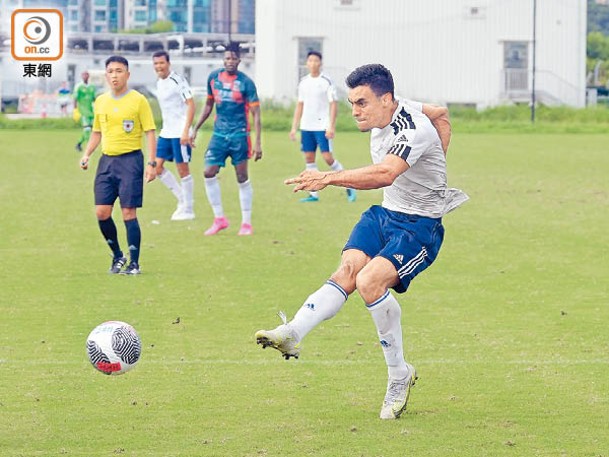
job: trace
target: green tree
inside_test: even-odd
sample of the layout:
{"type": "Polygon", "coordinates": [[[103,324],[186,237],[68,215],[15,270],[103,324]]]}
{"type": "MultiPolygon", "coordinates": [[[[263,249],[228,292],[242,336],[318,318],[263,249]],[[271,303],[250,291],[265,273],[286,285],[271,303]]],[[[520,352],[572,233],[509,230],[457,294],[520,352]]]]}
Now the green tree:
{"type": "Polygon", "coordinates": [[[147,28],[147,32],[145,33],[159,33],[172,32],[174,29],[174,24],[172,21],[166,20],[161,20],[163,21],[158,21],[152,24],[147,28]]]}

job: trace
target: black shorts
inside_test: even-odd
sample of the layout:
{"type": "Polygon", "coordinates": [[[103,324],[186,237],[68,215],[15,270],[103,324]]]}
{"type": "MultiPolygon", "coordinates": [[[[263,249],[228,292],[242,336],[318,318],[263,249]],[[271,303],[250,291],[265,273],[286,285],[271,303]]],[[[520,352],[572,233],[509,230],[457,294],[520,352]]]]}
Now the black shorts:
{"type": "Polygon", "coordinates": [[[94,185],[95,205],[113,205],[117,198],[119,197],[121,208],[137,208],[142,207],[143,199],[143,190],[144,158],[141,150],[138,150],[116,156],[110,156],[103,153],[98,164],[94,185]]]}

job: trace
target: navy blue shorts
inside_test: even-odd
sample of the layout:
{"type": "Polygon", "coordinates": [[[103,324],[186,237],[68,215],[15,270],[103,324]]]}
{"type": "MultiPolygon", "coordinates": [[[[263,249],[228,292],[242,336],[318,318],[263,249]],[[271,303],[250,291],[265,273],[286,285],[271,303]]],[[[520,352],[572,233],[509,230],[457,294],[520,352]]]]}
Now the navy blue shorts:
{"type": "Polygon", "coordinates": [[[180,163],[188,163],[191,159],[191,149],[190,145],[180,145],[180,138],[169,138],[159,137],[157,143],[157,157],[166,161],[180,163]]]}
{"type": "Polygon", "coordinates": [[[326,138],[325,131],[313,131],[301,130],[301,152],[315,152],[319,146],[320,152],[332,152],[332,142],[326,138]]]}
{"type": "Polygon", "coordinates": [[[363,213],[360,220],[353,229],[349,238],[343,250],[354,249],[360,250],[372,258],[380,256],[392,262],[398,273],[400,282],[393,289],[400,294],[407,290],[412,279],[432,264],[439,252],[444,236],[444,229],[440,219],[431,218],[391,211],[376,204],[363,213]]]}
{"type": "Polygon", "coordinates": [[[98,164],[94,185],[95,205],[113,205],[117,198],[120,200],[120,204],[122,208],[137,208],[142,207],[143,199],[143,190],[144,158],[141,149],[117,156],[110,156],[103,153],[98,164]]]}
{"type": "Polygon", "coordinates": [[[205,166],[216,166],[225,167],[227,158],[230,157],[233,167],[251,158],[251,144],[250,137],[245,135],[237,136],[226,136],[220,135],[213,133],[205,155],[205,166]]]}

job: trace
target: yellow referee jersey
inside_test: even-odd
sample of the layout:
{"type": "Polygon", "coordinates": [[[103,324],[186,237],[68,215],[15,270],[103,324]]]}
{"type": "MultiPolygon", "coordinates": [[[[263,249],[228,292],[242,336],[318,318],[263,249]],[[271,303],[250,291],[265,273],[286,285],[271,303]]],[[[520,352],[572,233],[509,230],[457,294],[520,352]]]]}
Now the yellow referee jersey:
{"type": "Polygon", "coordinates": [[[102,136],[101,141],[102,153],[111,156],[119,155],[143,148],[143,133],[156,128],[151,108],[146,98],[140,93],[132,89],[119,98],[114,98],[109,91],[101,95],[95,100],[93,130],[95,132],[101,132],[102,136]]]}

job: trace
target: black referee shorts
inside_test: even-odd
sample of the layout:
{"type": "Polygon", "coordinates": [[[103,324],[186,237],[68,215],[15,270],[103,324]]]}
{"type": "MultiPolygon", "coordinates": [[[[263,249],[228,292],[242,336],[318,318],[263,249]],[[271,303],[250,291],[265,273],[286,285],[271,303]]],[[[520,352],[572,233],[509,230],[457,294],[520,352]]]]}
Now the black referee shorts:
{"type": "Polygon", "coordinates": [[[120,204],[122,208],[137,208],[142,207],[143,202],[144,160],[143,154],[141,150],[131,151],[131,152],[115,156],[110,156],[103,153],[98,164],[94,185],[95,205],[113,205],[117,198],[120,200],[120,204]]]}

